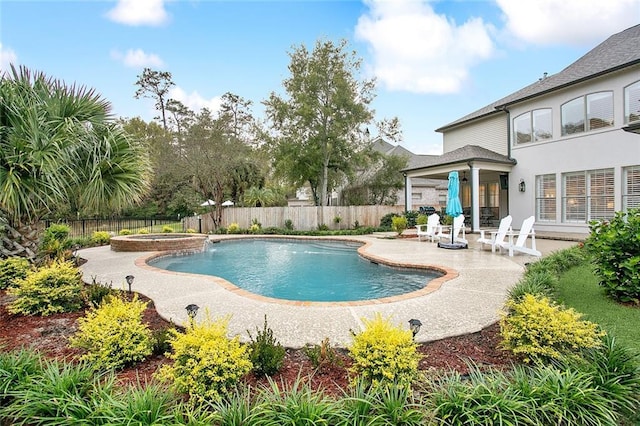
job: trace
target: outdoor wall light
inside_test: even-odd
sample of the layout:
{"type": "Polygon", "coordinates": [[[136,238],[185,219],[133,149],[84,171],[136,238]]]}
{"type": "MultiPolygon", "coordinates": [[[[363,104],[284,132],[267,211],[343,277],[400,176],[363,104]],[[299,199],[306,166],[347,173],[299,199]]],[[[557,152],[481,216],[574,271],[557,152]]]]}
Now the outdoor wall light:
{"type": "Polygon", "coordinates": [[[197,305],[193,304],[190,304],[185,307],[187,313],[190,320],[193,320],[197,314],[199,308],[197,305]]]}
{"type": "Polygon", "coordinates": [[[414,338],[419,331],[422,324],[419,319],[410,319],[409,322],[409,326],[414,338]]]}
{"type": "Polygon", "coordinates": [[[134,276],[132,275],[127,275],[125,278],[126,281],[128,285],[128,292],[131,293],[132,291],[132,289],[131,288],[134,280],[134,276]]]}
{"type": "Polygon", "coordinates": [[[520,179],[519,187],[519,191],[521,192],[525,192],[526,190],[526,185],[524,179],[520,179]]]}

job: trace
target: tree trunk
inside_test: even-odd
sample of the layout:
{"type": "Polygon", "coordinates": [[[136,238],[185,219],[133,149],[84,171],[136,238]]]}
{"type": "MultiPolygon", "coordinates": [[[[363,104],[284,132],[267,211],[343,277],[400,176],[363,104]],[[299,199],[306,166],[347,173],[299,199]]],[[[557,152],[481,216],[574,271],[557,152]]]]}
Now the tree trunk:
{"type": "Polygon", "coordinates": [[[5,234],[0,236],[1,241],[0,248],[0,258],[16,256],[25,257],[31,262],[35,262],[40,240],[40,234],[38,229],[31,224],[24,225],[16,228],[8,224],[4,224],[5,234]]]}

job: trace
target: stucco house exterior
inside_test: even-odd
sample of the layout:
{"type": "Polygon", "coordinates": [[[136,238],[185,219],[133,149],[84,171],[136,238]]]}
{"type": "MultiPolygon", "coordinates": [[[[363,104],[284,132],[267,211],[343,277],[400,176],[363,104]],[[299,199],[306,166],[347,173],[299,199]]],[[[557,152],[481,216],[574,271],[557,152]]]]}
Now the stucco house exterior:
{"type": "MultiPolygon", "coordinates": [[[[443,136],[443,155],[433,158],[415,157],[403,172],[406,176],[406,194],[411,194],[413,180],[426,178],[445,179],[450,171],[457,170],[462,179],[461,200],[472,232],[486,226],[495,226],[501,217],[511,213],[515,229],[528,216],[535,215],[536,231],[587,233],[590,220],[611,218],[616,211],[640,206],[640,86],[640,24],[613,35],[557,74],[543,76],[532,84],[495,102],[437,129],[443,136]]],[[[411,197],[406,197],[406,209],[413,209],[411,197]]]]}

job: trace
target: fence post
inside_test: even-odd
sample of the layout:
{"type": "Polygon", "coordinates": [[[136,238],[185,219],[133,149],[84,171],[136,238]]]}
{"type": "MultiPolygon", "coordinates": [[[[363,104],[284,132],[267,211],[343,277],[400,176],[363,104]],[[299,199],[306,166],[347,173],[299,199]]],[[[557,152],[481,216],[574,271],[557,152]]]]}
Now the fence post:
{"type": "Polygon", "coordinates": [[[198,217],[198,233],[202,234],[202,219],[200,215],[198,217]]]}

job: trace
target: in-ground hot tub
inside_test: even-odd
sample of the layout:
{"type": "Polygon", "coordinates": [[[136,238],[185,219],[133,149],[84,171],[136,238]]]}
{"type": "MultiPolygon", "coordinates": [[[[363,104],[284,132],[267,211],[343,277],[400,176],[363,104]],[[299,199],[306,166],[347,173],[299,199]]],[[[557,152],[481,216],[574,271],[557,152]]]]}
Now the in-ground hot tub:
{"type": "Polygon", "coordinates": [[[141,234],[112,237],[110,240],[111,250],[118,252],[168,251],[202,251],[208,236],[203,234],[181,233],[173,233],[171,234],[141,234]]]}

